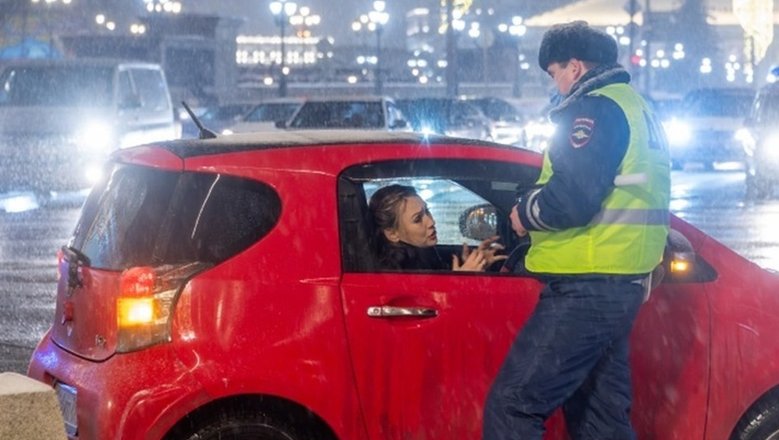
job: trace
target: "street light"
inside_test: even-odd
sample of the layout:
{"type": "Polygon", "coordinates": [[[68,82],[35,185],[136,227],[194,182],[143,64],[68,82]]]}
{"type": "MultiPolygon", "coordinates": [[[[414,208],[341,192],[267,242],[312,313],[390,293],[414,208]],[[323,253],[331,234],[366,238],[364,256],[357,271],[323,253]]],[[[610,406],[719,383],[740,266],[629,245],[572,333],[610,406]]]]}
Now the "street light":
{"type": "Polygon", "coordinates": [[[287,77],[288,71],[286,64],[285,29],[290,17],[294,15],[297,9],[297,4],[293,2],[284,0],[272,1],[269,6],[271,12],[274,16],[276,24],[280,27],[280,66],[279,89],[279,96],[283,97],[287,96],[287,77]]]}
{"type": "Polygon", "coordinates": [[[384,27],[389,19],[389,14],[385,11],[386,5],[385,1],[381,0],[377,0],[373,2],[373,10],[369,12],[368,16],[369,20],[376,32],[376,64],[374,77],[375,81],[375,94],[379,95],[383,94],[382,52],[381,39],[384,27]]]}

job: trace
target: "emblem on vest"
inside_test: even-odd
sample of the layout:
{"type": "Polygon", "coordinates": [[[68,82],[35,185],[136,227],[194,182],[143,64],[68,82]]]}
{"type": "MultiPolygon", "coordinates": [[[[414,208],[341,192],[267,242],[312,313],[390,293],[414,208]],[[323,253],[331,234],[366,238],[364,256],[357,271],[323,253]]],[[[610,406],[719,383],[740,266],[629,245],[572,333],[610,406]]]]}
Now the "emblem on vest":
{"type": "Polygon", "coordinates": [[[575,148],[580,148],[587,144],[591,138],[592,132],[594,125],[594,120],[586,118],[578,118],[574,120],[571,132],[569,137],[571,145],[575,148]]]}

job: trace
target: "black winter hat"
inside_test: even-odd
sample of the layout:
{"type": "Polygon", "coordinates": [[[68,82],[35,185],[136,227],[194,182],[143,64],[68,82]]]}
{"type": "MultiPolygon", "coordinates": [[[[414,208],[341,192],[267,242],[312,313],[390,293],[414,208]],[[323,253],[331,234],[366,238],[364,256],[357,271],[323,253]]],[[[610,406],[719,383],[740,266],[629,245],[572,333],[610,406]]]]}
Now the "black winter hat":
{"type": "Polygon", "coordinates": [[[552,62],[565,62],[573,58],[583,61],[593,62],[599,64],[616,64],[618,51],[615,39],[607,34],[591,27],[584,21],[575,21],[568,23],[555,25],[545,32],[540,46],[538,58],[539,65],[544,72],[552,62]]]}

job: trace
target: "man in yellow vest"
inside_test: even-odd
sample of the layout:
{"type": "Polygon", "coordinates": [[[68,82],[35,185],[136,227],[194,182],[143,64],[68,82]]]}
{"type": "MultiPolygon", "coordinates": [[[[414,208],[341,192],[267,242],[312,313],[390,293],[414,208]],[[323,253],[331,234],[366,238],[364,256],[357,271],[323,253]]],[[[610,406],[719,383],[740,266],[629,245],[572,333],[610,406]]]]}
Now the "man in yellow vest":
{"type": "Polygon", "coordinates": [[[544,35],[539,52],[539,66],[551,76],[564,100],[549,113],[557,131],[544,157],[543,167],[535,188],[520,197],[510,216],[514,231],[521,237],[529,233],[532,242],[525,261],[526,268],[546,282],[534,312],[516,338],[492,386],[485,406],[483,434],[485,440],[542,439],[545,420],[558,408],[563,408],[567,429],[573,439],[621,440],[637,438],[630,421],[631,391],[628,338],[648,285],[649,274],[661,261],[669,224],[670,175],[668,151],[663,131],[640,95],[629,84],[630,76],[617,62],[617,44],[611,36],[580,21],[553,26],[544,35]]]}

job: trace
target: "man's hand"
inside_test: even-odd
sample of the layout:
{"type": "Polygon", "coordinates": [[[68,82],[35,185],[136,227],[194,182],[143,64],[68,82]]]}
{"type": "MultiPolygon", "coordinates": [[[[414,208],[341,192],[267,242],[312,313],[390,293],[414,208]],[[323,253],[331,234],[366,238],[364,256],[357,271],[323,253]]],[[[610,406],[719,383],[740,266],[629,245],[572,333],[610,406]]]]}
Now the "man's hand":
{"type": "Polygon", "coordinates": [[[511,224],[512,228],[519,237],[523,237],[527,235],[527,231],[521,222],[519,218],[517,204],[512,209],[510,216],[511,224]]]}

